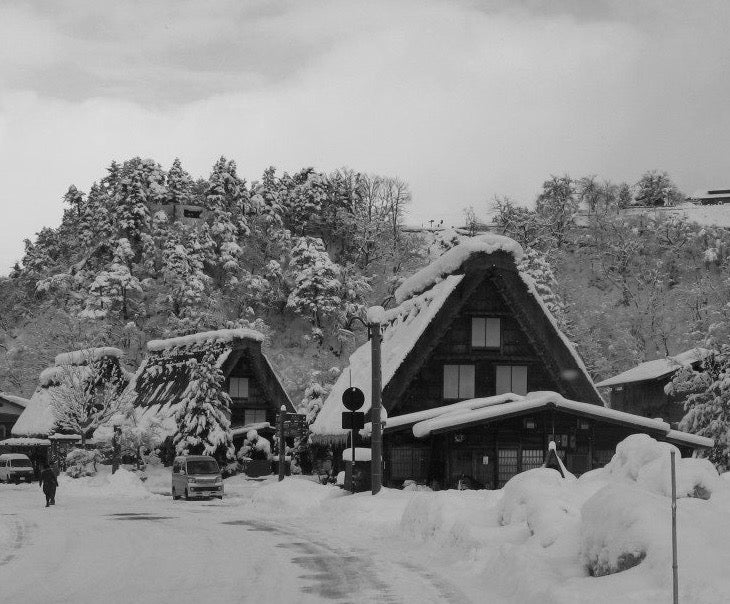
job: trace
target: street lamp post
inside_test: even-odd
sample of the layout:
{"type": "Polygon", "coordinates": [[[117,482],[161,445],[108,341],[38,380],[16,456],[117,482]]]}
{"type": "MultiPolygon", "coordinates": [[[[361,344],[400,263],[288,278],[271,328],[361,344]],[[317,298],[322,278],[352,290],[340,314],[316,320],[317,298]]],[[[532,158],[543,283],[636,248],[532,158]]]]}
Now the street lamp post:
{"type": "Polygon", "coordinates": [[[371,480],[372,494],[376,495],[382,488],[382,443],[381,402],[382,390],[381,349],[382,339],[381,326],[384,310],[381,306],[369,308],[368,315],[368,323],[371,341],[371,371],[372,375],[371,426],[371,480]]]}

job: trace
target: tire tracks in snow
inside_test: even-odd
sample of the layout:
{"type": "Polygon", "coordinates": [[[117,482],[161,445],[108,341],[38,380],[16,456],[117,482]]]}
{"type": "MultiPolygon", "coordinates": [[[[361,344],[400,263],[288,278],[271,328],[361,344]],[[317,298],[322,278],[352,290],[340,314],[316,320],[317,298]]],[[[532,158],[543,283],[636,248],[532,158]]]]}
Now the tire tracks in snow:
{"type": "Polygon", "coordinates": [[[302,529],[293,524],[256,519],[226,521],[222,524],[244,526],[247,530],[267,532],[292,539],[277,546],[295,552],[293,562],[310,573],[300,576],[314,583],[305,588],[306,592],[324,599],[345,602],[369,602],[398,603],[406,601],[430,601],[423,592],[430,591],[437,597],[431,601],[465,604],[471,599],[457,587],[428,570],[415,564],[382,557],[382,552],[336,545],[324,541],[325,535],[317,534],[302,529]],[[401,580],[404,572],[410,576],[413,593],[409,593],[410,598],[405,599],[403,593],[395,593],[392,586],[383,579],[384,575],[396,576],[401,580]]]}
{"type": "Polygon", "coordinates": [[[13,560],[23,546],[26,540],[27,528],[25,521],[20,518],[15,514],[2,514],[2,515],[11,519],[11,527],[12,536],[10,540],[9,549],[10,551],[1,558],[0,559],[0,566],[4,566],[13,560]]]}

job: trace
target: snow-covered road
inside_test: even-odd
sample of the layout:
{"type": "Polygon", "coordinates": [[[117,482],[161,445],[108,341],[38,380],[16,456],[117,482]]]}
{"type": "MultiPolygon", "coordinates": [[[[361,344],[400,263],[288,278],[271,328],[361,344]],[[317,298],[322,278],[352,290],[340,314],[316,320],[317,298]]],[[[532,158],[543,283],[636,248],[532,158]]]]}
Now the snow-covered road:
{"type": "Polygon", "coordinates": [[[45,509],[41,491],[36,485],[0,486],[0,594],[0,601],[17,603],[218,602],[307,602],[324,601],[375,602],[419,602],[470,601],[461,591],[428,569],[399,559],[391,552],[378,551],[373,543],[353,546],[353,539],[324,530],[322,523],[272,517],[250,507],[242,493],[222,501],[173,502],[170,497],[158,496],[148,499],[117,499],[65,496],[63,488],[59,489],[57,506],[45,509]]]}

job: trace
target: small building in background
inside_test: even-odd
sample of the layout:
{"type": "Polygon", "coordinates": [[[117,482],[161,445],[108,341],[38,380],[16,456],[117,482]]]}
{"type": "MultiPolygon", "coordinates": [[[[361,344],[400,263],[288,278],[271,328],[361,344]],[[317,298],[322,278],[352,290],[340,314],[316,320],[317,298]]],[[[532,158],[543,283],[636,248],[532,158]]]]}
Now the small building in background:
{"type": "Polygon", "coordinates": [[[284,405],[290,414],[296,411],[273,367],[262,350],[263,335],[255,330],[240,328],[204,332],[163,340],[154,340],[147,343],[147,356],[138,370],[132,385],[135,391],[135,405],[169,417],[184,397],[191,384],[190,373],[190,361],[201,359],[207,353],[213,353],[224,377],[221,387],[228,393],[232,401],[230,420],[235,444],[239,446],[248,430],[273,432],[278,411],[284,405]]]}
{"type": "Polygon", "coordinates": [[[679,369],[688,366],[697,369],[705,358],[711,354],[710,350],[703,348],[693,348],[677,355],[645,362],[596,384],[597,388],[605,388],[608,392],[608,406],[613,409],[651,418],[661,418],[675,426],[685,414],[683,400],[666,395],[665,388],[679,369]]]}
{"type": "Polygon", "coordinates": [[[689,200],[704,205],[712,205],[730,203],[730,188],[726,189],[716,189],[704,191],[697,191],[688,197],[689,200]]]}
{"type": "Polygon", "coordinates": [[[13,427],[28,404],[30,400],[4,392],[0,392],[0,440],[7,438],[11,433],[13,427]]]}

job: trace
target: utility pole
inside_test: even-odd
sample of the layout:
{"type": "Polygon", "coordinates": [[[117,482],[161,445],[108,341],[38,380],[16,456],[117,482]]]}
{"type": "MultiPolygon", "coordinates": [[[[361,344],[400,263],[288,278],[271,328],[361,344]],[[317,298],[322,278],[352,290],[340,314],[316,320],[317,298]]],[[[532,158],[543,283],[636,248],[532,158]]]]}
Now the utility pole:
{"type": "Polygon", "coordinates": [[[673,561],[672,567],[673,573],[673,603],[678,604],[678,572],[677,549],[677,530],[676,511],[677,507],[676,498],[676,482],[675,459],[675,451],[671,451],[671,476],[672,498],[671,508],[672,510],[672,539],[673,561]]]}
{"type": "Polygon", "coordinates": [[[372,373],[371,429],[371,480],[372,494],[376,495],[381,490],[382,482],[382,444],[381,411],[382,380],[381,367],[381,346],[382,338],[380,321],[373,320],[369,325],[371,340],[372,361],[371,359],[372,373]]]}
{"type": "Polygon", "coordinates": [[[280,409],[278,430],[279,442],[279,473],[278,480],[283,482],[285,475],[285,453],[286,449],[284,424],[286,412],[286,408],[283,404],[280,409]]]}

